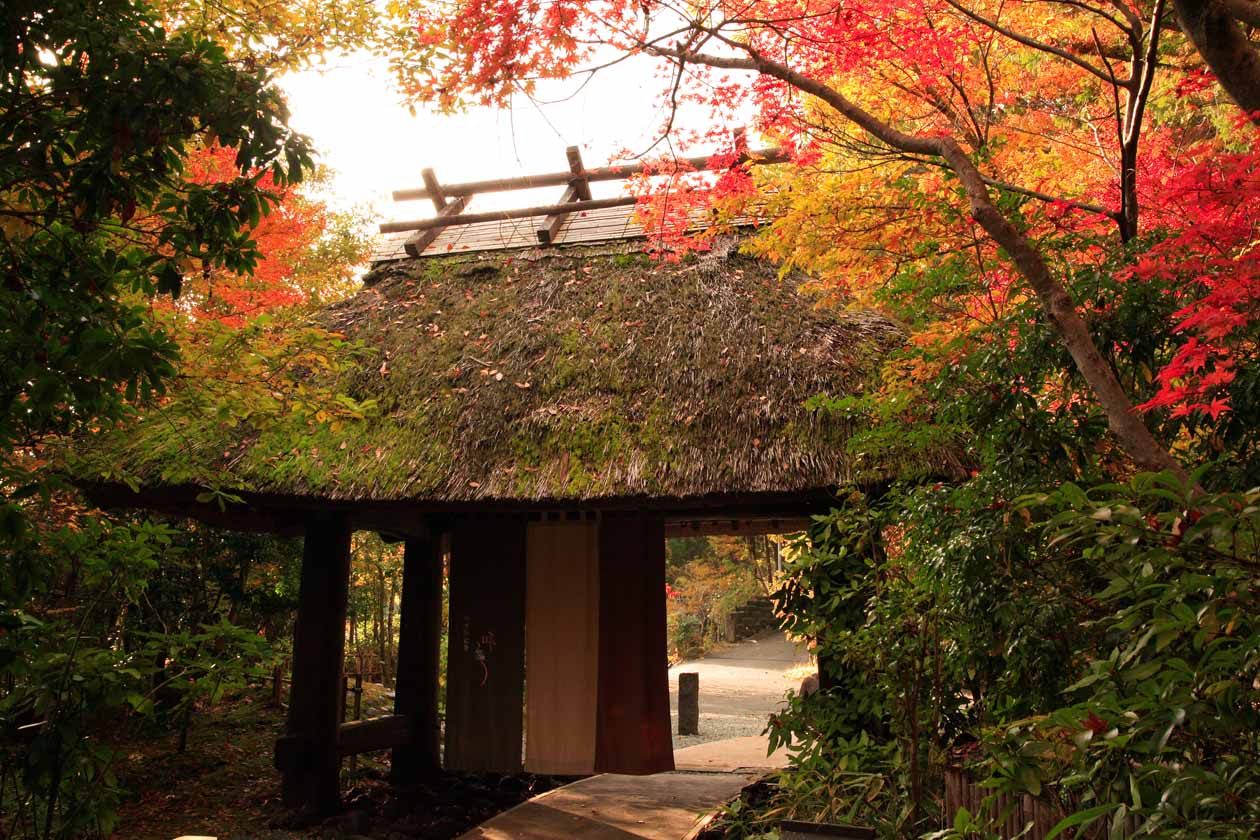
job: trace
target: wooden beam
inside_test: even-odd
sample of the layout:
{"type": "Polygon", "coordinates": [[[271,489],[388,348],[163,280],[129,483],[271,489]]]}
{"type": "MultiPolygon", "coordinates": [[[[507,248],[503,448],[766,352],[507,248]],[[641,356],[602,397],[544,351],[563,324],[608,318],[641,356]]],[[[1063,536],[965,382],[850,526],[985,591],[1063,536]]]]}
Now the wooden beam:
{"type": "Polygon", "coordinates": [[[340,724],[338,735],[338,753],[343,757],[374,751],[395,748],[410,741],[413,733],[412,721],[405,715],[394,714],[349,722],[340,724]]]}
{"type": "Polygon", "coordinates": [[[339,761],[338,743],[348,585],[351,553],[351,529],[345,515],[327,515],[309,520],[305,531],[298,610],[293,649],[293,674],[285,737],[277,742],[275,760],[283,779],[283,801],[286,807],[312,811],[323,816],[339,810],[339,761]]]}
{"type": "Polygon", "coordinates": [[[768,518],[705,518],[681,521],[669,521],[665,527],[666,538],[677,538],[699,536],[724,536],[728,535],[747,536],[767,534],[784,534],[807,530],[813,523],[812,518],[806,516],[768,518]]]}
{"type": "Polygon", "coordinates": [[[569,184],[576,189],[578,199],[582,201],[591,201],[592,197],[586,172],[581,156],[579,147],[571,146],[566,149],[566,154],[572,179],[569,184]]]}
{"type": "MultiPolygon", "coordinates": [[[[566,211],[549,215],[545,217],[536,232],[539,243],[544,246],[552,244],[568,216],[566,211]]],[[[576,205],[586,203],[578,198],[578,190],[571,184],[563,194],[558,206],[562,206],[570,204],[576,205]]]]}
{"type": "MultiPolygon", "coordinates": [[[[519,190],[568,184],[573,178],[572,170],[531,176],[524,176],[442,185],[441,194],[447,198],[480,193],[519,190]]],[[[622,180],[645,172],[656,172],[659,166],[637,163],[620,166],[612,166],[584,170],[584,177],[587,182],[622,180]]],[[[788,152],[778,149],[766,149],[750,153],[737,159],[736,163],[769,164],[785,162],[790,159],[788,152]]],[[[709,160],[716,155],[704,155],[679,159],[678,164],[683,170],[709,171],[709,160]]],[[[398,201],[428,199],[432,196],[427,188],[397,190],[392,193],[393,200],[398,201]]]]}
{"type": "Polygon", "coordinates": [[[427,540],[409,540],[405,543],[395,703],[395,714],[409,718],[414,724],[410,730],[411,737],[395,746],[391,762],[391,778],[396,783],[412,783],[440,772],[440,737],[438,707],[443,580],[443,553],[440,535],[435,535],[427,540]]]}
{"type": "MultiPolygon", "coordinates": [[[[563,205],[578,202],[590,202],[592,198],[589,183],[585,176],[585,169],[578,146],[569,146],[566,151],[572,177],[559,203],[563,205]]],[[[562,212],[547,216],[536,232],[540,244],[545,246],[553,243],[569,214],[562,212]]]]}
{"type": "Polygon", "coordinates": [[[447,206],[447,197],[436,176],[435,171],[431,168],[425,168],[422,172],[422,177],[427,195],[432,201],[436,210],[440,212],[447,206]]]}
{"type": "MultiPolygon", "coordinates": [[[[419,257],[422,253],[441,233],[441,227],[433,227],[418,231],[406,240],[403,247],[410,257],[419,257]]],[[[471,201],[471,196],[459,196],[439,209],[436,218],[452,218],[460,215],[471,201]]]]}

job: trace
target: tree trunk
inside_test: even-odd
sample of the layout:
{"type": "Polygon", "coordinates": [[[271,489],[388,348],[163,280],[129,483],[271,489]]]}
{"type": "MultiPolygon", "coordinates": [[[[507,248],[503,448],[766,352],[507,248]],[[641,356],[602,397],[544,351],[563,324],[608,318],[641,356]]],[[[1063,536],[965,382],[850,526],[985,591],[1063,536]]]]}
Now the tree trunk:
{"type": "Polygon", "coordinates": [[[1226,10],[1227,4],[1214,0],[1175,0],[1174,4],[1180,25],[1228,94],[1254,122],[1260,123],[1260,55],[1245,34],[1235,17],[1226,10]]]}
{"type": "Polygon", "coordinates": [[[397,574],[390,576],[390,583],[388,595],[386,626],[386,644],[387,662],[383,664],[383,684],[388,688],[394,685],[395,642],[394,631],[395,609],[395,600],[397,592],[397,574]]]}
{"type": "Polygon", "coordinates": [[[377,591],[375,623],[376,627],[376,644],[380,674],[379,678],[382,686],[385,682],[386,656],[385,611],[385,601],[386,597],[385,578],[383,570],[378,566],[377,571],[377,591]]]}

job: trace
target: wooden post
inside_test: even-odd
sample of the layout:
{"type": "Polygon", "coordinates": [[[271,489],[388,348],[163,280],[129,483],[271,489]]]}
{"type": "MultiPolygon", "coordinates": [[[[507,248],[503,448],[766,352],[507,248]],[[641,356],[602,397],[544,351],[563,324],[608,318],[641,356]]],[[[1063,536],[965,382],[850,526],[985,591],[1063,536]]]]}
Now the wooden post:
{"type": "MultiPolygon", "coordinates": [[[[353,721],[360,721],[362,712],[363,678],[362,672],[354,674],[354,688],[352,689],[354,697],[353,708],[353,721]]],[[[357,767],[357,754],[350,756],[350,769],[352,773],[357,767]]]]}
{"type": "Polygon", "coordinates": [[[647,774],[674,770],[670,723],[665,592],[665,528],[663,518],[649,514],[605,514],[600,522],[599,551],[600,624],[596,772],[647,774]]]}
{"type": "Polygon", "coordinates": [[[699,706],[699,674],[695,672],[684,672],[678,674],[678,735],[698,735],[699,706]]]}
{"type": "Polygon", "coordinates": [[[339,808],[339,759],[337,742],[351,548],[351,530],[345,517],[326,514],[306,524],[297,623],[295,629],[292,678],[285,736],[276,743],[275,762],[283,777],[283,801],[286,807],[330,814],[339,808]]]}
{"type": "Polygon", "coordinates": [[[395,684],[395,714],[407,716],[411,721],[412,741],[393,750],[390,775],[395,783],[408,783],[439,772],[441,767],[438,701],[442,618],[443,563],[441,541],[435,534],[430,540],[408,540],[405,544],[397,668],[395,684]]]}
{"type": "MultiPolygon", "coordinates": [[[[563,205],[578,201],[588,202],[592,200],[590,188],[585,176],[585,169],[578,146],[571,146],[566,149],[566,154],[573,177],[558,204],[563,205]]],[[[539,243],[545,246],[552,244],[568,216],[568,213],[558,213],[546,217],[536,232],[539,243]]]]}

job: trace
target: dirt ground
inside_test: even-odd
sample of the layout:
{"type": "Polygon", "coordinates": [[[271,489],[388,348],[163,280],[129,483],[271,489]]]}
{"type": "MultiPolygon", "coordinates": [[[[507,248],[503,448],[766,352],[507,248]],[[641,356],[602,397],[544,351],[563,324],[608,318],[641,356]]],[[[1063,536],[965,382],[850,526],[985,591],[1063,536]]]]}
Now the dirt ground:
{"type": "Polygon", "coordinates": [[[186,753],[177,753],[174,733],[134,732],[115,746],[123,749],[124,761],[119,768],[120,781],[133,793],[121,806],[115,840],[167,840],[185,834],[282,840],[309,836],[305,833],[270,830],[267,822],[278,809],[279,780],[272,766],[272,745],[283,729],[283,711],[269,706],[261,695],[240,697],[195,716],[186,753]]]}
{"type": "MultiPolygon", "coordinates": [[[[569,780],[529,775],[447,774],[431,783],[394,791],[387,782],[387,753],[360,756],[353,771],[343,762],[342,790],[345,807],[340,815],[305,830],[283,830],[270,825],[284,813],[279,800],[280,780],[272,765],[273,744],[283,728],[284,713],[261,694],[237,697],[195,717],[186,753],[175,753],[176,736],[165,732],[129,732],[114,743],[124,754],[118,769],[123,786],[134,792],[120,807],[118,827],[110,840],[167,840],[184,835],[203,835],[225,840],[286,840],[357,837],[438,840],[456,837],[488,818],[569,780]]],[[[365,685],[363,716],[388,713],[393,701],[383,688],[365,685]]]]}

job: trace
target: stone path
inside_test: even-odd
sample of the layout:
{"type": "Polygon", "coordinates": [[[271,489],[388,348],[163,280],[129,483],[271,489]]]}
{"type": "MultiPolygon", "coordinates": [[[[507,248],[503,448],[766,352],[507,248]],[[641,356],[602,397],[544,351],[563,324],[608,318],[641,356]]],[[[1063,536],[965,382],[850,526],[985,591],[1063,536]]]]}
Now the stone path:
{"type": "Polygon", "coordinates": [[[676,756],[685,748],[714,741],[760,736],[769,715],[782,707],[786,690],[799,687],[799,678],[787,678],[784,673],[810,660],[804,644],[792,644],[777,630],[756,638],[728,645],[696,661],[681,663],[669,669],[671,720],[676,756]],[[681,672],[697,672],[699,676],[699,734],[694,736],[677,736],[677,675],[681,672]]]}
{"type": "Polygon", "coordinates": [[[495,817],[462,836],[460,840],[654,840],[683,840],[700,820],[756,778],[755,774],[671,772],[645,776],[606,774],[591,777],[543,794],[495,817]]]}
{"type": "Polygon", "coordinates": [[[697,744],[674,751],[676,770],[699,772],[737,772],[758,774],[787,767],[790,762],[787,750],[782,747],[768,755],[768,738],[759,734],[697,744]]]}

